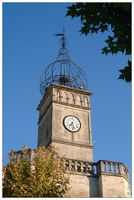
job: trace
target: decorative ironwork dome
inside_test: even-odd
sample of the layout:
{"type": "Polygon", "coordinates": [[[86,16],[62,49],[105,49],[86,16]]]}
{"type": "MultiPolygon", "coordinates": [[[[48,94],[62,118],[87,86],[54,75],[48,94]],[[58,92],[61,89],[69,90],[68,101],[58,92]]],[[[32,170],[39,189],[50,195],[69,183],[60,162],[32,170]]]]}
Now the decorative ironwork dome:
{"type": "Polygon", "coordinates": [[[40,87],[40,91],[42,96],[44,96],[44,95],[51,84],[58,84],[72,87],[86,90],[87,88],[87,83],[86,76],[79,66],[73,62],[70,58],[68,54],[68,51],[65,46],[67,44],[67,40],[65,37],[64,31],[63,34],[56,34],[56,36],[61,36],[60,42],[62,46],[59,50],[59,53],[55,62],[51,63],[44,71],[40,78],[40,83],[41,81],[40,87]]]}

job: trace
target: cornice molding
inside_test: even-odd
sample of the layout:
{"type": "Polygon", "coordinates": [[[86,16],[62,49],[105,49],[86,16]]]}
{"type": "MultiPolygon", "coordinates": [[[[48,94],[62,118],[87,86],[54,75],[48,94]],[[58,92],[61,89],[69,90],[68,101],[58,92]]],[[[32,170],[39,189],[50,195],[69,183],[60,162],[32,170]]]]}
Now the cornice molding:
{"type": "Polygon", "coordinates": [[[47,98],[53,88],[55,88],[61,90],[73,92],[80,94],[87,95],[88,96],[92,96],[92,93],[88,92],[88,91],[76,88],[68,87],[70,86],[65,86],[57,84],[52,84],[48,89],[44,96],[43,97],[41,101],[40,99],[40,102],[37,108],[37,110],[40,110],[41,107],[47,98]]]}
{"type": "Polygon", "coordinates": [[[52,142],[63,144],[70,145],[74,146],[87,148],[92,149],[93,149],[93,146],[89,144],[78,143],[65,141],[64,140],[60,140],[56,138],[52,138],[51,141],[52,142]]]}

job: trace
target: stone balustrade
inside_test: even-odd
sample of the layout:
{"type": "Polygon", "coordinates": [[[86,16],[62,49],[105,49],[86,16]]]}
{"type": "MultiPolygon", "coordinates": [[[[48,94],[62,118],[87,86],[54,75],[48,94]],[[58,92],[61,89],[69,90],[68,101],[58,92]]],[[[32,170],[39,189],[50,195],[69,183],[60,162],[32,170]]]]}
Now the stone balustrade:
{"type": "Polygon", "coordinates": [[[117,175],[124,175],[126,179],[127,178],[129,181],[129,170],[125,167],[123,163],[110,161],[105,160],[101,160],[97,162],[97,167],[98,175],[106,173],[106,174],[117,175]]]}
{"type": "Polygon", "coordinates": [[[93,162],[87,162],[69,159],[65,159],[64,164],[66,170],[69,171],[80,173],[86,174],[94,176],[100,176],[101,174],[116,175],[122,175],[129,180],[129,170],[125,167],[123,163],[110,161],[104,160],[99,160],[97,163],[93,162]]]}
{"type": "MultiPolygon", "coordinates": [[[[110,161],[104,160],[99,160],[99,161],[95,163],[96,162],[91,162],[76,160],[65,158],[64,163],[65,168],[67,171],[79,173],[83,174],[87,174],[89,176],[99,176],[103,174],[114,175],[124,176],[128,181],[129,179],[129,171],[125,166],[123,163],[119,162],[110,161]]],[[[23,156],[23,152],[22,151],[18,151],[15,153],[16,152],[10,152],[10,156],[13,153],[13,156],[10,157],[13,162],[14,160],[14,163],[18,156],[23,156]],[[16,156],[17,154],[17,157],[16,156]]],[[[31,150],[32,149],[28,149],[28,151],[27,158],[32,160],[32,157],[35,157],[35,149],[31,150]]]]}
{"type": "MultiPolygon", "coordinates": [[[[13,151],[9,153],[10,157],[10,162],[17,162],[15,161],[19,158],[23,158],[24,155],[23,150],[19,150],[21,151],[13,151]]],[[[37,149],[27,149],[28,151],[26,155],[24,156],[28,159],[31,160],[33,156],[34,158],[35,154],[35,150],[37,149]]]]}
{"type": "Polygon", "coordinates": [[[90,175],[97,175],[97,172],[96,163],[91,162],[87,162],[75,160],[69,159],[65,159],[64,164],[65,168],[67,171],[71,171],[80,173],[84,173],[90,175]]]}

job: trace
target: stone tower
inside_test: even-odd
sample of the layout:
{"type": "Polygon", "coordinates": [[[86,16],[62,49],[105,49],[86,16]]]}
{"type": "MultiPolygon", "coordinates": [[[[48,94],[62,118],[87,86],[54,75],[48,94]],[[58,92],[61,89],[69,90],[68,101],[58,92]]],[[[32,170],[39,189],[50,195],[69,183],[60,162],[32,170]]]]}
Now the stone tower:
{"type": "Polygon", "coordinates": [[[68,174],[71,170],[70,179],[70,190],[68,194],[69,197],[130,197],[130,186],[127,167],[125,167],[123,163],[103,160],[99,160],[96,164],[93,161],[92,130],[91,125],[91,118],[90,97],[93,94],[87,91],[87,83],[85,74],[69,57],[66,47],[67,41],[64,33],[56,35],[61,37],[61,47],[56,61],[49,65],[45,70],[41,77],[41,81],[40,90],[43,97],[37,108],[39,112],[38,129],[38,146],[48,146],[51,144],[57,147],[61,156],[65,155],[65,166],[68,174]]]}

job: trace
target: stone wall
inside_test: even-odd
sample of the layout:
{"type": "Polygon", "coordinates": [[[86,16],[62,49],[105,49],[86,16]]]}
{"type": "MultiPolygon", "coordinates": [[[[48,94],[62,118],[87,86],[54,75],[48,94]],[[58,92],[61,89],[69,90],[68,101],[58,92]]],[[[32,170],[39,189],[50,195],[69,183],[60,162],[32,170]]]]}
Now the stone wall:
{"type": "Polygon", "coordinates": [[[70,190],[68,194],[68,197],[77,198],[85,198],[94,197],[98,197],[98,179],[93,177],[89,177],[89,176],[83,174],[79,174],[75,173],[76,174],[70,174],[70,190]]]}
{"type": "Polygon", "coordinates": [[[111,175],[107,174],[109,175],[102,175],[98,178],[101,179],[101,185],[99,185],[101,189],[100,192],[99,196],[106,198],[110,198],[110,197],[114,198],[121,197],[130,197],[130,191],[126,188],[128,187],[128,183],[123,176],[111,175]]]}

